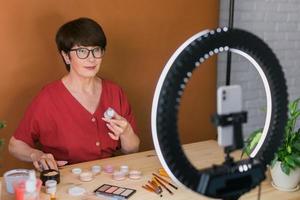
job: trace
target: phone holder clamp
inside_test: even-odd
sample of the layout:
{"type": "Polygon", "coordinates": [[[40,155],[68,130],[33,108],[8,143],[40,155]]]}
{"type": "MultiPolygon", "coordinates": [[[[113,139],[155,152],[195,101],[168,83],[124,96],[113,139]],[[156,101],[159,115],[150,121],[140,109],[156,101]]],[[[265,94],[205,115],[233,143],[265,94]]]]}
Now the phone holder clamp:
{"type": "Polygon", "coordinates": [[[214,114],[212,117],[212,121],[215,126],[233,126],[234,138],[233,144],[231,146],[225,147],[225,152],[228,153],[238,149],[242,149],[243,147],[244,141],[243,143],[242,128],[242,123],[246,123],[247,121],[247,111],[243,111],[241,112],[233,113],[220,115],[218,114],[214,114]]]}

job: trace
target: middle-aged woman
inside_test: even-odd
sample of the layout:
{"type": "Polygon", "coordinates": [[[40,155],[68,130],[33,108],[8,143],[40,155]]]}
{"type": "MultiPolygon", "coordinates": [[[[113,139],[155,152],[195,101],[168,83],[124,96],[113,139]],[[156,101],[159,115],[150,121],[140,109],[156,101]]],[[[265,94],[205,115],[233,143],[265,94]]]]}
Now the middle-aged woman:
{"type": "Polygon", "coordinates": [[[45,86],[34,99],[28,107],[24,116],[9,143],[9,150],[14,156],[23,161],[32,162],[37,170],[50,169],[54,169],[67,163],[76,163],[110,157],[118,149],[125,153],[138,152],[140,140],[136,134],[136,126],[134,117],[130,106],[125,94],[121,88],[113,82],[101,78],[97,76],[104,55],[106,44],[106,37],[100,25],[92,19],[86,18],[80,18],[69,22],[60,27],[56,35],[56,41],[58,49],[66,65],[68,72],[62,79],[53,82],[45,86]],[[104,118],[103,114],[110,107],[114,109],[115,113],[112,119],[104,118]],[[36,142],[40,143],[41,148],[36,147],[36,142]]]}

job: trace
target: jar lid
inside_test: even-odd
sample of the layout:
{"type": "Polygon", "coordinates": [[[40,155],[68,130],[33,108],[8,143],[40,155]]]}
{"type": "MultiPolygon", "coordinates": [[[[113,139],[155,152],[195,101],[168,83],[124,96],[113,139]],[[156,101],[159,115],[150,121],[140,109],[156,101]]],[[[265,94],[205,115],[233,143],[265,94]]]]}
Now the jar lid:
{"type": "Polygon", "coordinates": [[[113,117],[114,117],[115,113],[115,110],[112,108],[110,107],[105,111],[104,116],[105,118],[110,119],[113,117]]]}
{"type": "Polygon", "coordinates": [[[120,167],[120,171],[121,171],[127,174],[129,170],[129,167],[126,165],[121,165],[120,167]]]}
{"type": "Polygon", "coordinates": [[[68,195],[75,196],[79,196],[84,194],[86,190],[84,188],[76,186],[69,188],[68,193],[70,194],[68,195]]]}
{"type": "Polygon", "coordinates": [[[73,174],[79,175],[82,171],[81,168],[74,168],[71,170],[73,174]]]}
{"type": "Polygon", "coordinates": [[[91,171],[95,174],[97,174],[101,172],[101,166],[97,165],[93,165],[95,166],[92,166],[91,171]]]}

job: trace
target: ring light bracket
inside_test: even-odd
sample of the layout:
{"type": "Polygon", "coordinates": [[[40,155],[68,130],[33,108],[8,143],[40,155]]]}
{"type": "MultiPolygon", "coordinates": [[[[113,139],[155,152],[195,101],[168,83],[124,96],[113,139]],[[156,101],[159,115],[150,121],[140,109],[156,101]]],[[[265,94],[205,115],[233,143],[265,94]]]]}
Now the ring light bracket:
{"type": "Polygon", "coordinates": [[[229,153],[235,150],[242,149],[243,147],[244,141],[243,143],[242,127],[242,123],[246,123],[247,121],[247,112],[245,111],[242,112],[234,113],[220,115],[216,114],[212,116],[212,121],[215,126],[233,126],[233,134],[234,138],[233,143],[231,146],[225,147],[226,154],[227,153],[229,153]]]}

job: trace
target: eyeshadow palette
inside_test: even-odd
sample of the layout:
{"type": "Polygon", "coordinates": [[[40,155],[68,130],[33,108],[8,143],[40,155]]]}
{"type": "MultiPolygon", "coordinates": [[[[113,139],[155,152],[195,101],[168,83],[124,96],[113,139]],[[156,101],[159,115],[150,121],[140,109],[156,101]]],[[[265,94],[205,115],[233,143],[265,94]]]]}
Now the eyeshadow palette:
{"type": "Polygon", "coordinates": [[[128,188],[115,186],[114,185],[104,184],[103,185],[99,187],[94,191],[96,194],[100,194],[105,195],[119,197],[126,199],[127,199],[136,192],[136,190],[128,188]]]}

